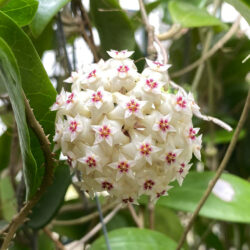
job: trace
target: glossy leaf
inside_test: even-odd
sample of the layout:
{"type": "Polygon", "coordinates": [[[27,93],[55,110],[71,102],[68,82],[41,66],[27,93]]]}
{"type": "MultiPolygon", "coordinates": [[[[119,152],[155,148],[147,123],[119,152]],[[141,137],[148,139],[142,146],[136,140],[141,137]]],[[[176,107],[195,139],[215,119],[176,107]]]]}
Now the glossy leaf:
{"type": "MultiPolygon", "coordinates": [[[[214,135],[214,140],[212,141],[216,144],[230,143],[228,142],[230,142],[234,133],[234,131],[230,132],[223,130],[217,130],[214,135]]],[[[244,130],[243,129],[240,133],[238,140],[239,140],[243,139],[246,135],[246,131],[244,130]]],[[[208,135],[203,137],[203,142],[207,142],[211,141],[211,137],[209,137],[208,135]]]]}
{"type": "MultiPolygon", "coordinates": [[[[250,203],[249,196],[250,198],[250,183],[240,178],[230,174],[223,174],[214,190],[210,195],[205,204],[200,211],[200,215],[220,220],[236,222],[249,223],[250,221],[250,215],[249,211],[250,203]]],[[[214,174],[213,172],[205,172],[201,173],[195,172],[190,172],[184,180],[182,188],[175,184],[174,188],[169,191],[169,196],[160,198],[157,204],[160,205],[183,211],[193,212],[206,189],[214,174]]]]}
{"type": "MultiPolygon", "coordinates": [[[[174,250],[177,245],[173,240],[161,233],[153,231],[147,229],[129,228],[124,228],[109,232],[108,234],[110,245],[112,250],[136,250],[140,249],[147,250],[174,250]]],[[[91,246],[90,250],[106,250],[107,248],[105,241],[103,237],[101,237],[94,242],[91,246]]]]}
{"type": "Polygon", "coordinates": [[[136,45],[134,35],[133,27],[129,19],[125,13],[120,7],[116,0],[108,0],[104,1],[96,0],[91,0],[90,3],[90,10],[93,22],[98,31],[101,43],[101,50],[102,56],[107,58],[106,51],[112,49],[122,50],[123,49],[134,50],[136,45]]]}
{"type": "Polygon", "coordinates": [[[226,0],[226,2],[227,2],[233,6],[235,7],[235,9],[239,11],[241,15],[245,18],[249,25],[250,25],[250,2],[247,0],[226,0]]]}
{"type": "Polygon", "coordinates": [[[38,1],[36,0],[12,0],[8,2],[1,10],[2,11],[10,17],[20,26],[24,26],[29,24],[32,20],[35,14],[38,7],[38,1]]]}
{"type": "Polygon", "coordinates": [[[32,212],[30,216],[30,219],[27,224],[32,228],[35,229],[39,229],[43,227],[50,222],[50,221],[55,215],[63,201],[65,194],[70,183],[71,177],[70,179],[69,167],[66,165],[59,165],[55,170],[53,183],[46,191],[43,196],[40,200],[32,210],[32,212]]]}
{"type": "Polygon", "coordinates": [[[5,41],[0,37],[0,84],[4,84],[8,92],[8,93],[12,107],[17,125],[22,156],[24,169],[25,180],[27,189],[27,193],[30,194],[34,192],[35,182],[37,167],[35,160],[31,152],[30,144],[30,140],[25,114],[25,110],[22,93],[21,80],[16,60],[11,50],[5,41]]]}
{"type": "Polygon", "coordinates": [[[225,26],[220,20],[213,16],[208,13],[205,9],[201,9],[198,7],[187,2],[177,1],[171,1],[168,6],[169,7],[169,11],[171,15],[174,22],[179,24],[183,26],[184,27],[190,28],[194,27],[211,26],[219,25],[221,26],[225,26]]]}
{"type": "MultiPolygon", "coordinates": [[[[8,44],[12,50],[16,58],[20,70],[23,89],[28,99],[36,117],[36,118],[42,126],[46,134],[52,136],[54,133],[54,125],[55,113],[49,111],[49,107],[55,102],[56,92],[49,79],[37,53],[27,35],[7,16],[3,13],[0,12],[0,22],[1,24],[0,35],[8,44]]],[[[43,154],[39,142],[31,130],[31,149],[39,167],[44,163],[43,154]]],[[[37,187],[38,186],[43,175],[41,171],[43,168],[38,168],[39,173],[37,176],[38,179],[34,181],[37,187]]]]}
{"type": "Polygon", "coordinates": [[[3,216],[3,218],[7,221],[11,221],[13,217],[17,212],[17,207],[15,193],[12,186],[11,181],[9,176],[6,176],[0,179],[0,198],[1,212],[3,216]]]}
{"type": "Polygon", "coordinates": [[[7,167],[9,162],[10,154],[11,143],[12,137],[12,132],[10,128],[9,127],[0,137],[0,171],[7,167]]]}
{"type": "Polygon", "coordinates": [[[34,18],[31,24],[30,23],[30,28],[34,37],[38,37],[40,35],[51,20],[59,11],[62,7],[66,5],[70,0],[39,0],[39,4],[38,9],[34,18]]]}

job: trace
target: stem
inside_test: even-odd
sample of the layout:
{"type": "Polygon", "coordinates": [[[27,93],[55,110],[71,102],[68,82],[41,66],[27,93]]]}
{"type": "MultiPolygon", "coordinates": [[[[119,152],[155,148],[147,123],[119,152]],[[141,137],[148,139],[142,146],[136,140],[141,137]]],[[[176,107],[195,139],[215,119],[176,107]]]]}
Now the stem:
{"type": "Polygon", "coordinates": [[[63,244],[55,237],[54,236],[52,232],[50,231],[48,227],[45,227],[43,230],[46,235],[53,241],[56,247],[56,249],[61,250],[65,250],[65,248],[63,244]]]}
{"type": "MultiPolygon", "coordinates": [[[[101,221],[88,233],[81,239],[78,241],[68,244],[67,250],[75,250],[80,244],[84,244],[96,234],[102,227],[101,221]]],[[[112,219],[121,208],[122,206],[123,205],[119,204],[104,218],[103,222],[106,224],[112,219]]]]}
{"type": "Polygon", "coordinates": [[[63,49],[68,71],[69,74],[71,74],[72,70],[71,64],[69,58],[67,51],[66,44],[66,40],[63,28],[63,25],[61,19],[61,15],[59,11],[58,16],[58,23],[57,21],[58,26],[58,30],[60,35],[61,45],[63,49]]]}
{"type": "Polygon", "coordinates": [[[100,220],[102,227],[103,232],[106,244],[108,250],[112,250],[111,249],[108,237],[107,230],[105,223],[104,223],[102,211],[100,202],[98,197],[96,193],[95,196],[97,206],[100,219],[100,220]]]}
{"type": "Polygon", "coordinates": [[[133,219],[137,226],[137,227],[142,228],[143,228],[143,226],[138,216],[137,215],[135,210],[132,204],[128,203],[128,208],[133,219]]]}
{"type": "Polygon", "coordinates": [[[7,249],[16,231],[22,223],[24,223],[30,211],[34,206],[40,199],[47,188],[51,183],[53,178],[54,162],[53,156],[50,150],[50,143],[47,136],[45,134],[43,129],[39,123],[36,119],[27,99],[23,92],[25,107],[26,115],[28,123],[36,135],[38,139],[45,158],[45,171],[41,186],[35,194],[22,208],[18,214],[14,216],[14,217],[7,228],[8,232],[6,236],[2,245],[1,250],[7,249]]]}
{"type": "Polygon", "coordinates": [[[213,47],[203,56],[199,59],[188,66],[187,67],[172,74],[171,73],[171,77],[178,77],[192,70],[204,62],[213,55],[221,48],[222,48],[227,41],[234,35],[237,30],[240,23],[240,21],[241,17],[239,16],[229,30],[213,47]]]}
{"type": "Polygon", "coordinates": [[[182,29],[181,25],[177,24],[173,24],[170,29],[166,32],[161,34],[157,34],[159,35],[157,36],[160,41],[167,40],[168,40],[173,37],[182,29]]]}
{"type": "Polygon", "coordinates": [[[201,209],[204,204],[209,196],[213,188],[220,177],[229,160],[237,142],[240,132],[242,128],[247,117],[248,110],[250,102],[250,89],[249,87],[248,95],[239,121],[231,141],[229,145],[225,155],[216,173],[216,174],[209,184],[204,194],[200,200],[184,232],[181,238],[177,247],[177,250],[180,250],[184,243],[187,235],[190,229],[192,228],[193,224],[201,209]]]}

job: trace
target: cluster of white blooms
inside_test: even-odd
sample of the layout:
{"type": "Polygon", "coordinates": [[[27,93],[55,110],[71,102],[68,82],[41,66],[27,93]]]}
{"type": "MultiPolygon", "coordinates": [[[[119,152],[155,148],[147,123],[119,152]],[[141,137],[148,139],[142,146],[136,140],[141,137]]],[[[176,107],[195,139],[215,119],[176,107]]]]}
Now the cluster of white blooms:
{"type": "Polygon", "coordinates": [[[175,180],[181,185],[191,166],[190,162],[193,153],[200,161],[201,135],[197,135],[199,128],[193,128],[192,119],[193,114],[200,114],[199,107],[194,101],[192,94],[186,94],[181,91],[175,92],[169,89],[169,80],[167,72],[169,65],[164,65],[160,63],[147,60],[148,67],[142,73],[138,73],[134,61],[128,58],[134,52],[113,50],[108,53],[112,59],[92,64],[81,72],[75,72],[66,81],[72,83],[72,93],[62,90],[50,110],[57,110],[56,129],[54,140],[56,144],[56,149],[61,148],[63,154],[68,157],[68,161],[71,166],[81,171],[81,188],[93,197],[95,192],[107,191],[109,195],[125,203],[136,203],[140,195],[144,194],[149,195],[152,201],[156,201],[161,196],[165,196],[170,188],[169,183],[175,180]]]}

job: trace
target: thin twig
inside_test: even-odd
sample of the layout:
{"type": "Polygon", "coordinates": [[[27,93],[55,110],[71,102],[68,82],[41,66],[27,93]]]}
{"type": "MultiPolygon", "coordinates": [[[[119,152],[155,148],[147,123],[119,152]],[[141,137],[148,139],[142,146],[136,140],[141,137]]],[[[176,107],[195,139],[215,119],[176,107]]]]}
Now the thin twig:
{"type": "Polygon", "coordinates": [[[143,23],[148,34],[148,40],[147,53],[150,59],[154,60],[156,56],[156,50],[154,46],[155,35],[154,30],[154,26],[150,25],[147,14],[144,4],[143,0],[138,0],[139,2],[142,19],[143,23]]]}
{"type": "MultiPolygon", "coordinates": [[[[56,220],[52,221],[52,225],[65,225],[63,226],[77,225],[85,223],[97,217],[98,217],[99,213],[100,212],[96,211],[92,213],[82,217],[76,219],[68,220],[56,220]]],[[[102,209],[103,214],[104,213],[114,207],[117,203],[118,202],[114,202],[109,204],[102,209]]],[[[82,210],[82,206],[81,204],[81,208],[82,210]]]]}
{"type": "Polygon", "coordinates": [[[173,24],[167,32],[160,34],[157,35],[157,36],[160,41],[167,40],[175,36],[182,28],[180,24],[173,24]]]}
{"type": "Polygon", "coordinates": [[[128,208],[133,219],[136,224],[139,228],[143,228],[143,226],[138,216],[137,215],[135,210],[132,204],[128,203],[128,208]]]}
{"type": "MultiPolygon", "coordinates": [[[[89,232],[81,239],[78,241],[68,244],[67,247],[68,250],[72,250],[77,249],[75,248],[81,244],[84,244],[96,234],[102,227],[101,221],[89,232]]],[[[121,208],[122,206],[122,204],[118,204],[104,219],[103,222],[106,224],[112,219],[121,208]]]]}
{"type": "Polygon", "coordinates": [[[190,229],[192,228],[193,224],[201,209],[204,204],[209,196],[213,188],[220,177],[229,160],[237,142],[240,132],[242,128],[247,117],[248,110],[250,102],[250,89],[249,87],[248,95],[239,121],[231,141],[229,145],[225,155],[216,173],[216,174],[209,184],[204,194],[200,200],[185,230],[182,235],[178,245],[177,250],[180,250],[184,243],[187,235],[190,229]]]}
{"type": "Polygon", "coordinates": [[[51,184],[53,178],[54,162],[53,155],[50,149],[50,143],[47,136],[45,134],[43,129],[39,123],[36,119],[34,114],[26,97],[24,93],[23,94],[24,98],[25,108],[27,119],[30,126],[36,135],[38,139],[42,149],[45,160],[45,171],[41,186],[35,194],[22,208],[18,214],[14,216],[7,229],[8,231],[1,248],[1,250],[7,249],[16,231],[19,227],[26,219],[30,211],[34,206],[38,202],[48,186],[51,184]]]}
{"type": "Polygon", "coordinates": [[[81,13],[82,22],[81,29],[81,33],[84,40],[85,40],[89,47],[93,55],[95,63],[96,62],[99,60],[98,52],[97,54],[97,49],[95,45],[93,36],[91,24],[87,13],[86,12],[82,3],[82,1],[78,0],[76,1],[76,5],[77,3],[79,9],[81,13]],[[85,22],[86,22],[90,34],[89,37],[85,29],[85,22]]]}
{"type": "Polygon", "coordinates": [[[65,248],[63,244],[55,237],[54,238],[53,232],[50,231],[48,227],[45,227],[43,230],[46,235],[53,241],[56,247],[56,249],[61,250],[65,250],[65,248]]]}
{"type": "Polygon", "coordinates": [[[103,215],[100,202],[98,197],[96,193],[95,196],[95,197],[98,210],[100,220],[102,227],[103,232],[106,245],[108,250],[112,250],[111,249],[108,237],[107,230],[106,226],[103,219],[103,215]]]}
{"type": "MultiPolygon", "coordinates": [[[[203,63],[201,63],[198,67],[198,68],[195,75],[192,85],[192,92],[194,92],[197,88],[201,78],[204,68],[205,64],[203,63]]],[[[206,54],[209,49],[213,36],[213,29],[210,28],[207,33],[206,36],[205,40],[203,44],[202,57],[206,54]]],[[[220,5],[221,1],[219,0],[214,0],[214,4],[213,2],[214,7],[212,13],[212,15],[215,15],[220,5]]],[[[201,33],[200,34],[201,36],[201,33]]]]}
{"type": "Polygon", "coordinates": [[[155,221],[155,204],[153,202],[149,202],[148,206],[149,214],[149,228],[153,230],[154,229],[155,221]]]}
{"type": "Polygon", "coordinates": [[[239,16],[234,23],[227,33],[209,50],[206,54],[199,59],[183,69],[178,71],[171,74],[171,77],[178,77],[192,70],[198,66],[209,58],[216,53],[219,49],[223,47],[226,42],[234,35],[237,30],[240,23],[240,21],[241,17],[239,16]]]}
{"type": "Polygon", "coordinates": [[[71,65],[67,51],[66,44],[66,40],[63,28],[62,20],[61,19],[61,15],[59,11],[58,16],[57,22],[58,26],[58,30],[60,35],[61,44],[64,52],[64,58],[65,56],[68,72],[70,75],[72,71],[72,69],[71,65]]]}

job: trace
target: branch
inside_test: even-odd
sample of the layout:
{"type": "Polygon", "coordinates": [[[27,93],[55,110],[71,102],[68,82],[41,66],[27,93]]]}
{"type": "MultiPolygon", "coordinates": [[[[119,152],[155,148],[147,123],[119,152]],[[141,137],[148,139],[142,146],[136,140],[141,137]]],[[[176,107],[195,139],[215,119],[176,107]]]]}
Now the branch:
{"type": "Polygon", "coordinates": [[[139,0],[140,9],[143,23],[148,34],[148,39],[147,54],[149,55],[150,59],[154,60],[156,56],[157,51],[156,50],[153,43],[154,43],[155,38],[154,27],[149,23],[148,18],[144,4],[143,0],[139,0]]]}
{"type": "MultiPolygon", "coordinates": [[[[96,234],[102,227],[101,221],[88,233],[81,239],[78,241],[68,244],[67,247],[68,250],[73,250],[77,248],[80,244],[84,244],[96,234]]],[[[103,222],[106,224],[112,219],[121,208],[122,206],[122,204],[118,204],[104,219],[103,222]]]]}
{"type": "Polygon", "coordinates": [[[45,227],[43,230],[46,235],[55,243],[56,249],[61,250],[65,250],[65,248],[63,244],[52,234],[54,233],[50,231],[48,227],[45,227]]]}
{"type": "Polygon", "coordinates": [[[50,143],[47,136],[45,134],[43,129],[36,119],[28,101],[24,93],[23,92],[25,106],[26,116],[29,124],[32,129],[36,135],[40,143],[43,153],[45,160],[45,171],[41,186],[35,194],[24,206],[17,215],[15,215],[7,228],[8,232],[4,240],[1,250],[7,249],[16,231],[22,223],[24,223],[30,211],[38,201],[39,201],[46,189],[51,183],[53,178],[54,162],[53,155],[50,149],[50,143]]]}
{"type": "Polygon", "coordinates": [[[176,72],[172,73],[171,76],[172,78],[178,77],[192,70],[201,64],[213,55],[221,48],[222,48],[227,41],[232,37],[237,30],[240,23],[240,21],[241,17],[239,16],[229,30],[210,50],[199,59],[191,64],[185,68],[176,72]]]}
{"type": "Polygon", "coordinates": [[[173,24],[167,32],[161,34],[157,34],[159,35],[157,36],[160,41],[167,40],[173,37],[180,32],[182,28],[181,25],[177,24],[173,24]]]}
{"type": "Polygon", "coordinates": [[[187,235],[190,229],[192,228],[193,224],[201,209],[204,204],[209,196],[213,188],[220,177],[229,160],[237,142],[240,132],[242,128],[247,117],[248,110],[250,102],[250,87],[248,93],[248,94],[242,113],[239,121],[231,141],[224,157],[216,173],[216,174],[209,184],[203,196],[200,200],[198,205],[193,214],[180,240],[178,245],[177,250],[180,250],[184,243],[187,235]]]}
{"type": "Polygon", "coordinates": [[[132,204],[128,203],[128,208],[133,219],[137,226],[137,227],[142,228],[143,228],[143,223],[141,223],[141,221],[139,217],[138,217],[134,208],[132,204]]]}
{"type": "MultiPolygon", "coordinates": [[[[97,211],[95,212],[94,212],[85,216],[76,219],[68,220],[56,220],[52,221],[52,225],[55,226],[61,225],[68,226],[73,225],[77,225],[85,223],[99,216],[99,212],[97,211]]],[[[104,213],[112,208],[118,202],[114,202],[109,204],[102,209],[103,214],[104,213]]]]}

